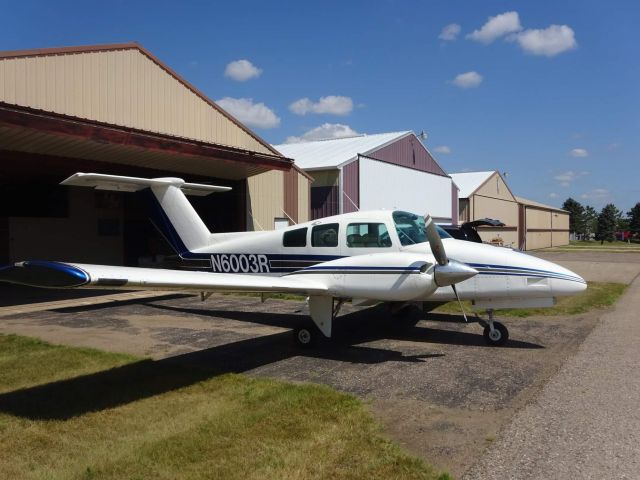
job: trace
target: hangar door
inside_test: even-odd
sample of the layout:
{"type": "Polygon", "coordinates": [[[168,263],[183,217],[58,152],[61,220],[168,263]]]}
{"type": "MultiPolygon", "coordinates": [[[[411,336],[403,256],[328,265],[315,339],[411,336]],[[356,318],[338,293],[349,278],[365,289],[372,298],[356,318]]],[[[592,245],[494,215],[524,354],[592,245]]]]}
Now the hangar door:
{"type": "Polygon", "coordinates": [[[366,158],[360,157],[360,210],[385,209],[399,209],[422,215],[428,213],[437,221],[450,224],[452,217],[452,206],[451,195],[452,183],[450,178],[366,158]]]}

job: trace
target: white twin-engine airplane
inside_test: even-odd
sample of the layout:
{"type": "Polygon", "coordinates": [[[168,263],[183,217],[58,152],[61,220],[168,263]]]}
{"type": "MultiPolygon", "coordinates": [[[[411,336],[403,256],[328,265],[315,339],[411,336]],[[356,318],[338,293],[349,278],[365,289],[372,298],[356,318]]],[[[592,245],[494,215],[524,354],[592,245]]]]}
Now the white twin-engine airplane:
{"type": "Polygon", "coordinates": [[[212,292],[298,293],[307,296],[312,323],[296,329],[293,336],[299,345],[311,345],[318,336],[317,329],[327,337],[331,337],[332,323],[344,301],[352,300],[354,304],[371,305],[381,302],[389,303],[395,312],[402,311],[403,307],[421,303],[427,312],[434,305],[456,299],[471,300],[475,308],[489,311],[488,321],[480,320],[488,345],[503,345],[508,337],[508,329],[493,318],[493,309],[553,306],[557,296],[573,295],[586,290],[586,282],[578,275],[558,265],[509,249],[453,239],[429,218],[402,211],[364,211],[334,216],[273,231],[225,233],[210,233],[184,194],[201,195],[230,190],[226,187],[187,183],[177,178],[146,179],[98,174],[78,173],[63,181],[62,185],[94,187],[98,189],[134,192],[146,188],[153,205],[152,220],[182,259],[205,259],[211,262],[211,271],[195,271],[109,266],[42,261],[23,261],[4,267],[0,272],[0,281],[51,288],[75,288],[190,291],[201,292],[203,300],[212,292]]]}

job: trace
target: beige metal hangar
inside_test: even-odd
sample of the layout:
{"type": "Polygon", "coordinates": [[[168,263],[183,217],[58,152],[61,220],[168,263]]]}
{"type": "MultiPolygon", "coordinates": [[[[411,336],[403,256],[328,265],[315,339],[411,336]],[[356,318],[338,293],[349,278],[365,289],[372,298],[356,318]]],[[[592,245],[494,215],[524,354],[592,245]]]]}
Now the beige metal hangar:
{"type": "Polygon", "coordinates": [[[150,224],[145,207],[138,195],[61,187],[57,184],[67,176],[79,171],[150,177],[170,176],[231,186],[231,192],[190,199],[212,231],[228,231],[249,229],[271,229],[278,224],[306,221],[309,217],[309,178],[281,154],[139,44],[121,44],[0,52],[0,263],[27,258],[39,258],[133,265],[152,263],[172,253],[150,224]]]}
{"type": "Polygon", "coordinates": [[[523,250],[531,250],[565,245],[569,245],[569,212],[559,208],[547,205],[520,197],[516,197],[519,204],[519,210],[520,242],[523,250]]]}
{"type": "Polygon", "coordinates": [[[452,179],[460,187],[459,212],[460,223],[487,218],[497,219],[504,223],[505,227],[478,227],[479,233],[484,242],[525,250],[531,250],[569,244],[569,212],[558,208],[513,195],[501,174],[497,171],[486,171],[484,172],[468,172],[451,174],[452,179]]]}
{"type": "Polygon", "coordinates": [[[478,232],[484,242],[515,248],[519,247],[518,227],[519,223],[519,204],[501,174],[497,171],[485,171],[481,172],[467,172],[449,174],[459,189],[459,224],[471,221],[487,218],[497,219],[504,223],[505,227],[478,227],[478,232]]]}

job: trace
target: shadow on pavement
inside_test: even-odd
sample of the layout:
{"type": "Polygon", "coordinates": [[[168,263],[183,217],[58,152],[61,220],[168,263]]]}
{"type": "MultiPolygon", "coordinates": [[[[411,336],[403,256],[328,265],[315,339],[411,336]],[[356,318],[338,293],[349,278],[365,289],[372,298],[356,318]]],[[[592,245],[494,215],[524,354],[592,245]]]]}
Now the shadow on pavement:
{"type": "Polygon", "coordinates": [[[224,373],[240,373],[300,355],[357,363],[372,364],[390,361],[409,362],[420,362],[443,354],[405,355],[397,351],[359,346],[345,347],[336,344],[317,350],[301,350],[292,345],[290,334],[286,332],[241,341],[156,361],[144,360],[112,369],[52,383],[0,394],[0,412],[31,419],[52,420],[63,420],[87,413],[111,408],[188,386],[224,373]]]}
{"type": "MultiPolygon", "coordinates": [[[[58,313],[70,313],[96,311],[103,309],[139,304],[149,299],[139,298],[133,298],[131,299],[110,301],[105,303],[100,303],[89,305],[82,305],[59,308],[49,310],[58,313]]],[[[178,293],[166,293],[168,294],[158,296],[153,298],[154,301],[161,301],[171,300],[188,297],[193,295],[178,293]]],[[[129,293],[126,291],[117,291],[114,293],[129,293]]]]}
{"type": "MultiPolygon", "coordinates": [[[[426,327],[421,324],[414,326],[402,325],[403,320],[392,318],[384,304],[340,316],[334,321],[332,339],[318,348],[326,349],[328,345],[351,345],[383,339],[414,341],[465,346],[478,346],[490,348],[484,341],[481,328],[470,321],[469,326],[475,325],[471,332],[426,327]]],[[[148,303],[146,305],[153,308],[203,316],[209,316],[285,328],[292,328],[310,321],[307,315],[297,314],[198,309],[148,303]]],[[[428,320],[446,323],[465,324],[464,319],[461,315],[439,314],[428,313],[428,320]]],[[[545,346],[529,342],[510,339],[502,348],[531,349],[541,349],[545,346]]]]}
{"type": "MultiPolygon", "coordinates": [[[[188,386],[227,373],[239,373],[299,356],[327,359],[358,364],[377,364],[385,362],[422,362],[445,355],[439,354],[405,355],[400,351],[359,344],[385,338],[390,339],[457,345],[484,346],[482,334],[437,329],[418,326],[400,329],[390,321],[387,310],[378,306],[341,316],[335,323],[335,340],[323,342],[314,349],[304,350],[293,345],[290,332],[252,338],[160,360],[144,360],[116,368],[65,380],[0,394],[0,412],[31,419],[67,419],[90,412],[111,408],[188,386]]],[[[147,304],[158,309],[213,316],[289,328],[309,319],[305,315],[228,311],[213,311],[147,304]]],[[[545,348],[539,345],[513,340],[506,346],[513,348],[545,348]]]]}
{"type": "Polygon", "coordinates": [[[66,300],[79,299],[90,297],[96,297],[118,293],[123,293],[123,291],[113,290],[65,289],[47,289],[2,283],[0,286],[0,307],[15,306],[36,303],[66,300]]]}

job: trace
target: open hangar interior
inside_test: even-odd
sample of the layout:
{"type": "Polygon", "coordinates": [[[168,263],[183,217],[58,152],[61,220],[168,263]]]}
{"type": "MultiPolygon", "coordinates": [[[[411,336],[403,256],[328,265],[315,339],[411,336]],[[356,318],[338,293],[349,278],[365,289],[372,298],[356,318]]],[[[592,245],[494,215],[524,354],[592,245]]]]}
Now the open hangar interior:
{"type": "Polygon", "coordinates": [[[457,223],[458,205],[458,187],[412,131],[403,131],[369,135],[361,135],[344,138],[277,145],[276,149],[295,161],[297,165],[314,178],[311,188],[311,215],[313,219],[361,210],[388,209],[401,209],[420,214],[429,214],[439,223],[457,223]]]}
{"type": "Polygon", "coordinates": [[[4,263],[29,258],[38,258],[127,265],[146,264],[173,253],[149,222],[144,202],[138,194],[98,191],[60,186],[58,182],[78,171],[145,177],[180,177],[188,181],[232,186],[231,192],[190,199],[210,229],[217,232],[267,229],[308,220],[310,177],[253,132],[240,123],[139,44],[138,43],[0,52],[0,262],[4,263]]]}
{"type": "Polygon", "coordinates": [[[503,227],[482,226],[477,228],[481,238],[485,242],[506,246],[522,250],[532,250],[569,244],[569,212],[555,207],[536,202],[514,195],[502,175],[497,171],[452,173],[451,176],[459,187],[459,222],[463,223],[486,218],[497,219],[504,223],[503,227]]]}

